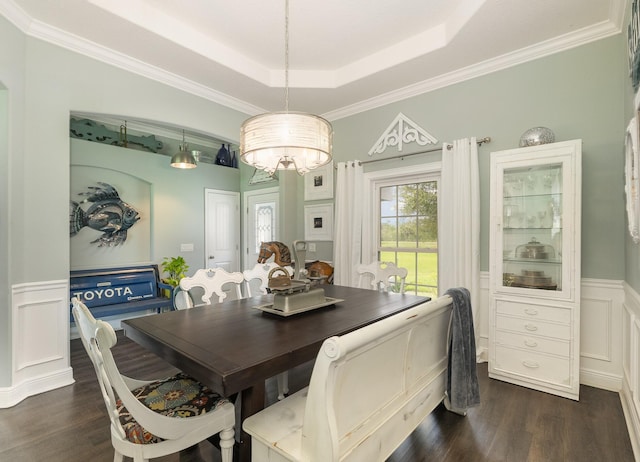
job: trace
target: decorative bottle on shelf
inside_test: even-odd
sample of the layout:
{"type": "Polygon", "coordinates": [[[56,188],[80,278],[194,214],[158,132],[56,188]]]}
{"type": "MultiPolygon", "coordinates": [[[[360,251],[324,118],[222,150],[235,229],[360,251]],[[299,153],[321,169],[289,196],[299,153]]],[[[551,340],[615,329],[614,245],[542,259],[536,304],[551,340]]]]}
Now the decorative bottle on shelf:
{"type": "Polygon", "coordinates": [[[234,168],[238,168],[238,163],[236,155],[236,151],[233,151],[233,153],[231,161],[231,166],[234,168]]]}
{"type": "Polygon", "coordinates": [[[223,143],[217,154],[216,159],[216,164],[220,165],[227,166],[230,164],[230,158],[229,151],[225,146],[223,143]]]}

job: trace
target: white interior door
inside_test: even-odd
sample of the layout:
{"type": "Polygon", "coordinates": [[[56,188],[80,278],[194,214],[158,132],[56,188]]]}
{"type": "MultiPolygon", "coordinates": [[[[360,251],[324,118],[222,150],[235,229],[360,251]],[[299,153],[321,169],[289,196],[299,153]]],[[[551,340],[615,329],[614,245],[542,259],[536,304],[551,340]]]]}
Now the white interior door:
{"type": "Polygon", "coordinates": [[[279,188],[268,188],[263,190],[247,192],[244,197],[246,205],[244,219],[245,239],[244,252],[244,269],[249,269],[253,267],[257,261],[260,243],[278,240],[279,188]]]}
{"type": "Polygon", "coordinates": [[[240,193],[234,192],[205,189],[205,267],[210,268],[221,267],[228,271],[240,271],[240,193]]]}

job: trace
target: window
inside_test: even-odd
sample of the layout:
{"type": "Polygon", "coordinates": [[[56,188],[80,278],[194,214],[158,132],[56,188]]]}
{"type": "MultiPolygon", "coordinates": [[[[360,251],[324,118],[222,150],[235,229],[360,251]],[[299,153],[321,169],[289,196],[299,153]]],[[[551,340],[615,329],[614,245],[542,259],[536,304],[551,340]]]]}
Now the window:
{"type": "Polygon", "coordinates": [[[377,253],[379,261],[394,262],[397,266],[406,268],[408,272],[405,288],[405,292],[422,295],[437,296],[438,278],[437,230],[438,226],[437,214],[438,182],[434,180],[422,182],[387,186],[379,188],[380,208],[379,237],[377,253]]]}
{"type": "Polygon", "coordinates": [[[372,225],[363,236],[363,262],[376,260],[393,263],[408,270],[405,286],[405,292],[434,298],[438,296],[438,193],[440,162],[431,164],[411,167],[384,172],[374,172],[365,176],[365,184],[371,192],[370,216],[372,225]]]}

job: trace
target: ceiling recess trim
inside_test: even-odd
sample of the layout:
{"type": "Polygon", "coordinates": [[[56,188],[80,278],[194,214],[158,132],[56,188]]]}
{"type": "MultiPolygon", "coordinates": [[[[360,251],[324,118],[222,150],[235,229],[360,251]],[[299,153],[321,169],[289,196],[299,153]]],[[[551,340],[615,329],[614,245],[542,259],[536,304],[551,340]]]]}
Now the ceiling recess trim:
{"type": "Polygon", "coordinates": [[[604,21],[598,24],[532,46],[466,67],[389,92],[321,115],[328,120],[333,121],[403,100],[433,91],[524,63],[560,52],[615,35],[621,32],[621,26],[609,21],[604,21]]]}
{"type": "MultiPolygon", "coordinates": [[[[612,21],[605,21],[547,41],[470,66],[455,70],[449,73],[370,98],[320,115],[331,121],[339,119],[409,98],[481,76],[611,36],[620,33],[624,14],[618,6],[621,2],[615,0],[612,5],[612,21]]],[[[248,115],[255,115],[266,112],[267,110],[225,94],[190,80],[79,37],[31,18],[26,12],[10,0],[0,0],[0,13],[27,35],[53,44],[186,92],[248,115]]]]}

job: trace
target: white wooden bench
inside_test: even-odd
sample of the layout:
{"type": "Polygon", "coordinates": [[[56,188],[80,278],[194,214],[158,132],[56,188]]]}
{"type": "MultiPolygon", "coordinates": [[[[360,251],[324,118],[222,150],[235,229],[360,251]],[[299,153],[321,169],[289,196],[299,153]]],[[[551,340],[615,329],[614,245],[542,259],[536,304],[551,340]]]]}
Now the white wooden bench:
{"type": "Polygon", "coordinates": [[[292,461],[360,461],[365,462],[384,461],[445,397],[445,377],[447,365],[447,338],[453,300],[448,296],[444,296],[342,336],[326,339],[317,356],[309,386],[245,420],[242,428],[252,436],[252,460],[257,462],[292,461]]]}

